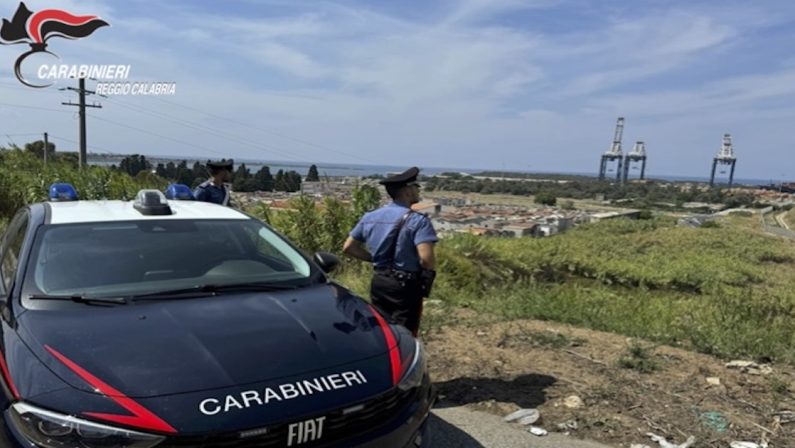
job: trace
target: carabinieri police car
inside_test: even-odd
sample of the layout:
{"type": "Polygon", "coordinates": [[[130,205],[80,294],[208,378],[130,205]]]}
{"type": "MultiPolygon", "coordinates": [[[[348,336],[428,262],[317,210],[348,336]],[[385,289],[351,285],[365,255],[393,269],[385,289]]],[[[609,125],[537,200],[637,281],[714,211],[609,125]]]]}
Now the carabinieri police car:
{"type": "Polygon", "coordinates": [[[80,201],[70,184],[52,185],[50,202],[29,205],[16,213],[0,243],[1,385],[0,404],[3,414],[0,446],[57,448],[298,447],[413,447],[427,445],[426,422],[433,399],[422,346],[406,329],[387,322],[374,308],[325,276],[338,261],[332,254],[319,253],[310,259],[267,225],[239,211],[209,203],[169,199],[157,190],[140,191],[135,201],[80,201]]]}

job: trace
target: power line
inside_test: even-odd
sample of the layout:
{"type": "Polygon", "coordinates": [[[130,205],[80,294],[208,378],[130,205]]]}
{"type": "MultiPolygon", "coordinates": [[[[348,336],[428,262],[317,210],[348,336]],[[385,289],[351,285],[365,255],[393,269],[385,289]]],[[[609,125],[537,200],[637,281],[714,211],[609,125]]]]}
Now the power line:
{"type": "Polygon", "coordinates": [[[170,116],[161,112],[151,111],[139,106],[125,104],[109,98],[108,100],[122,107],[144,114],[167,120],[185,127],[228,139],[234,140],[249,146],[255,149],[278,155],[297,161],[308,163],[312,163],[311,161],[299,159],[296,155],[280,151],[252,140],[247,140],[229,132],[215,129],[183,119],[170,116]]]}
{"type": "Polygon", "coordinates": [[[265,133],[273,135],[307,145],[323,150],[347,156],[357,160],[358,161],[366,161],[374,163],[379,163],[373,160],[370,160],[360,156],[351,154],[304,140],[296,138],[265,129],[232,119],[208,112],[189,106],[184,105],[153,96],[153,99],[169,104],[204,114],[208,116],[216,118],[265,133]]]}
{"type": "MultiPolygon", "coordinates": [[[[101,150],[92,152],[98,152],[105,153],[113,155],[125,155],[125,154],[114,152],[102,147],[94,145],[88,146],[93,150],[101,150]]],[[[49,137],[59,140],[74,144],[79,145],[79,142],[69,139],[49,134],[49,137]]]]}
{"type": "Polygon", "coordinates": [[[140,132],[157,137],[165,139],[188,146],[195,148],[199,148],[212,153],[221,155],[226,156],[227,154],[206,147],[182,140],[166,136],[159,134],[143,129],[106,119],[102,118],[93,115],[89,115],[94,119],[112,124],[118,126],[126,128],[140,132]]]}
{"type": "Polygon", "coordinates": [[[30,109],[39,110],[43,110],[53,112],[66,113],[73,114],[73,112],[66,111],[57,109],[34,106],[31,106],[16,104],[0,102],[0,106],[14,107],[30,109]]]}

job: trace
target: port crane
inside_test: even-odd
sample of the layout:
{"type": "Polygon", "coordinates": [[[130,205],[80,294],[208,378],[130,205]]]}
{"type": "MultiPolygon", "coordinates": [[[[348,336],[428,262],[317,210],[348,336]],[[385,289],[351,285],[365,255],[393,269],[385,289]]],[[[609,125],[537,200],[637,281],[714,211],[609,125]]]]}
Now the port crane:
{"type": "MultiPolygon", "coordinates": [[[[645,177],[645,172],[647,156],[646,152],[645,143],[642,141],[637,141],[631,151],[625,156],[624,164],[623,181],[626,182],[628,177],[630,166],[633,162],[641,162],[641,167],[640,178],[642,181],[645,177]]],[[[637,170],[638,166],[633,166],[632,169],[637,170]]]]}
{"type": "Polygon", "coordinates": [[[734,153],[734,151],[731,134],[724,134],[722,142],[722,146],[718,153],[713,160],[710,181],[710,187],[714,187],[716,167],[721,164],[720,173],[725,173],[724,165],[729,165],[730,167],[729,181],[728,185],[731,189],[733,182],[733,178],[737,159],[734,153]]]}
{"type": "MultiPolygon", "coordinates": [[[[599,176],[599,180],[605,180],[608,164],[617,160],[618,164],[616,171],[616,181],[620,182],[621,180],[623,160],[623,153],[621,143],[623,135],[624,121],[624,117],[618,117],[613,142],[609,150],[602,155],[601,158],[599,176]]],[[[610,172],[614,171],[610,168],[610,172]]]]}

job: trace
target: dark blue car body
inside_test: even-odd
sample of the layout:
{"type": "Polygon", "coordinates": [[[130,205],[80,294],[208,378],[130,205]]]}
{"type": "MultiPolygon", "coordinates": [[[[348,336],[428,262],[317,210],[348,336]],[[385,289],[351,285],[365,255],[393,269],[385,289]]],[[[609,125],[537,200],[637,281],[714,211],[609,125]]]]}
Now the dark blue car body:
{"type": "Polygon", "coordinates": [[[281,291],[243,291],[173,300],[156,300],[114,305],[63,301],[27,302],[19,285],[24,284],[37,231],[48,224],[48,204],[42,202],[23,209],[0,241],[0,261],[15,239],[23,238],[15,276],[0,302],[2,390],[0,404],[3,416],[0,446],[39,447],[28,440],[12,418],[11,404],[23,402],[42,409],[98,423],[164,437],[156,448],[188,447],[227,448],[299,446],[304,447],[414,447],[422,444],[427,417],[433,402],[432,388],[424,365],[421,384],[408,389],[397,386],[408,355],[418,343],[405,328],[387,323],[368,303],[327,278],[317,265],[311,264],[318,280],[308,287],[281,291]]]}

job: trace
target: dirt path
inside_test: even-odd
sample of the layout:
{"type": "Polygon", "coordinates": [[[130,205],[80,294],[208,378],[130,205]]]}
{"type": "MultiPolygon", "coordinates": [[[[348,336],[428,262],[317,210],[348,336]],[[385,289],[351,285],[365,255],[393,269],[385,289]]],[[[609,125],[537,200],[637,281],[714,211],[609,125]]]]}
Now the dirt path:
{"type": "Polygon", "coordinates": [[[776,220],[781,227],[785,229],[790,230],[790,228],[786,221],[785,217],[787,214],[787,212],[782,212],[784,213],[777,214],[775,217],[776,220]]]}
{"type": "Polygon", "coordinates": [[[475,316],[464,316],[462,322],[432,330],[425,337],[431,371],[440,393],[440,407],[460,406],[501,416],[522,408],[537,408],[543,416],[538,425],[552,432],[569,432],[572,437],[593,440],[616,446],[628,446],[635,443],[656,446],[645,433],[652,432],[681,444],[691,435],[697,439],[696,447],[727,447],[731,441],[769,442],[771,447],[795,447],[795,401],[793,397],[795,368],[777,365],[755,372],[727,368],[725,360],[664,346],[636,351],[636,357],[628,354],[630,343],[625,337],[540,321],[520,321],[474,325],[475,316]],[[646,374],[637,370],[657,365],[658,369],[646,374]],[[621,357],[636,369],[618,366],[621,357]]]}

